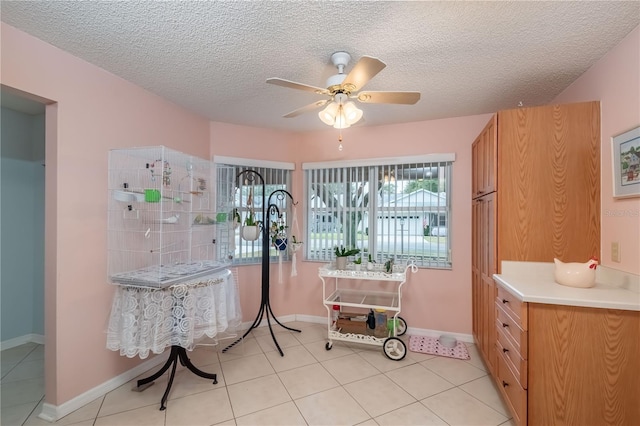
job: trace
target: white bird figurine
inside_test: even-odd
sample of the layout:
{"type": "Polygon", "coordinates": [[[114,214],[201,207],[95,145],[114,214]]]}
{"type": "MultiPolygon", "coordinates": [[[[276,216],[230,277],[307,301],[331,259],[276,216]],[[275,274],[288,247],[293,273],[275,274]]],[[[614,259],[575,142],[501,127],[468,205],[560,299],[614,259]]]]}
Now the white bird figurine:
{"type": "Polygon", "coordinates": [[[555,281],[559,284],[572,287],[587,288],[595,286],[596,272],[596,268],[598,264],[598,260],[596,258],[592,258],[588,261],[584,263],[573,262],[565,263],[554,257],[555,269],[555,281]]]}

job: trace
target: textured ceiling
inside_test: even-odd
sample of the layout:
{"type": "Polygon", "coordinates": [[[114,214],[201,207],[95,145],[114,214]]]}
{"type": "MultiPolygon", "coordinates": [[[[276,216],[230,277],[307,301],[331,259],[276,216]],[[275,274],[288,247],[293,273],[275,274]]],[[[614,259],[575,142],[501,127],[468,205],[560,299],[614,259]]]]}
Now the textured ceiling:
{"type": "Polygon", "coordinates": [[[92,1],[1,1],[1,20],[214,121],[297,131],[328,130],[314,112],[290,119],[281,116],[324,97],[264,83],[267,78],[276,77],[321,87],[336,70],[329,60],[332,53],[342,49],[353,55],[352,66],[362,55],[375,56],[388,66],[366,85],[366,90],[397,91],[419,91],[423,95],[416,105],[361,104],[366,126],[444,118],[492,112],[521,104],[530,106],[548,103],[640,23],[640,1],[570,2],[483,2],[229,1],[177,2],[136,1],[120,2],[92,1]]]}

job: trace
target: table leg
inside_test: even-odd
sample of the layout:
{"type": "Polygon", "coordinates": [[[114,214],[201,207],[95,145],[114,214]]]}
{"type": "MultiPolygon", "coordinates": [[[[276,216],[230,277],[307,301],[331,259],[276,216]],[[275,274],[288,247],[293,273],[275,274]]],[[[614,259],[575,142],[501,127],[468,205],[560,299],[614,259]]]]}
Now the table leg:
{"type": "Polygon", "coordinates": [[[211,379],[213,379],[213,384],[217,384],[217,375],[214,373],[206,373],[194,366],[189,359],[185,348],[175,345],[171,347],[171,351],[168,359],[161,369],[159,371],[148,377],[137,381],[137,390],[141,391],[147,388],[144,385],[151,384],[163,374],[171,367],[171,371],[166,389],[161,400],[160,410],[166,410],[166,402],[173,382],[178,361],[189,370],[200,377],[211,379]]]}

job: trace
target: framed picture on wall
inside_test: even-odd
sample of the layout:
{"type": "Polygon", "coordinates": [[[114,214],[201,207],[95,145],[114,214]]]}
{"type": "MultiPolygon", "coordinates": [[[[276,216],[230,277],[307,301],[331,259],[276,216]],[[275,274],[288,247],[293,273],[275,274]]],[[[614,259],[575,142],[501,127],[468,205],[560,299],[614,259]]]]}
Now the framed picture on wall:
{"type": "Polygon", "coordinates": [[[640,197],[640,126],[639,126],[612,138],[612,143],[613,155],[612,155],[614,179],[614,197],[618,198],[631,197],[640,197]]]}

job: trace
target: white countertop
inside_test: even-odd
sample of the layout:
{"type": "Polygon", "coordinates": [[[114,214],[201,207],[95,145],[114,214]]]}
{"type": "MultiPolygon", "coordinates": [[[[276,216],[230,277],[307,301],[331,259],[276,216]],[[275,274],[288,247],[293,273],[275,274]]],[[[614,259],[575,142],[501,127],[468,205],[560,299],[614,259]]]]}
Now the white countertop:
{"type": "Polygon", "coordinates": [[[640,311],[640,293],[637,286],[638,276],[598,266],[603,272],[596,274],[596,286],[589,288],[577,288],[561,285],[555,282],[553,274],[554,268],[553,263],[525,262],[502,262],[502,273],[493,275],[495,280],[522,301],[526,302],[586,307],[640,311]]]}

